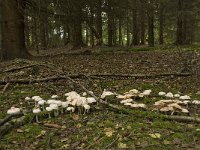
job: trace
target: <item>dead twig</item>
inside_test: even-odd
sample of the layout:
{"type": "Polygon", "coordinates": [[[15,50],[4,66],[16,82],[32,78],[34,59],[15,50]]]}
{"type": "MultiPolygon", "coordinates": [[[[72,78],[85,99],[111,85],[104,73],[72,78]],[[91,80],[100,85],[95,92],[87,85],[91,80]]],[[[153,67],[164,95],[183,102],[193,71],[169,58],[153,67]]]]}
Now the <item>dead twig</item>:
{"type": "Polygon", "coordinates": [[[11,83],[7,83],[4,87],[2,91],[2,93],[5,93],[10,84],[11,83]]]}

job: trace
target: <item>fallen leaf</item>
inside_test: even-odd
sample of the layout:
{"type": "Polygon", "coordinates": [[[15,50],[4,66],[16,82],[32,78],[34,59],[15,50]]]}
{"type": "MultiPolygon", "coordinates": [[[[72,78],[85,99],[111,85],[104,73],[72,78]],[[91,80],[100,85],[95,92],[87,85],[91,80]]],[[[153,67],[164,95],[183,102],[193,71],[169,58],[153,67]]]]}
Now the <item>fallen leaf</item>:
{"type": "Polygon", "coordinates": [[[72,118],[74,121],[78,121],[80,119],[79,115],[74,114],[73,113],[72,118]]]}
{"type": "Polygon", "coordinates": [[[127,148],[127,145],[121,142],[119,143],[118,144],[118,148],[123,149],[127,148]]]}
{"type": "Polygon", "coordinates": [[[153,133],[155,134],[149,134],[152,138],[156,139],[160,139],[161,137],[162,136],[158,133],[153,133]]]}
{"type": "Polygon", "coordinates": [[[108,137],[112,137],[113,133],[114,132],[112,128],[107,128],[103,129],[105,130],[105,135],[108,137]]]}
{"type": "Polygon", "coordinates": [[[17,129],[17,133],[24,133],[24,130],[20,129],[17,129]]]}

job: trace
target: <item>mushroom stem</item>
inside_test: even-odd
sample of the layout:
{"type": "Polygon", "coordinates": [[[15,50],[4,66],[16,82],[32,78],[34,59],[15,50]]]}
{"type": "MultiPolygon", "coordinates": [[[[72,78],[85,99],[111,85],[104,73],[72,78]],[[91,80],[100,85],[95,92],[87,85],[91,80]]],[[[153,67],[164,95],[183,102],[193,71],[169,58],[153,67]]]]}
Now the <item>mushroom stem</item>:
{"type": "Polygon", "coordinates": [[[36,122],[39,123],[39,119],[37,113],[36,116],[36,122]]]}
{"type": "Polygon", "coordinates": [[[51,119],[51,113],[49,111],[48,115],[48,118],[51,119]]]}

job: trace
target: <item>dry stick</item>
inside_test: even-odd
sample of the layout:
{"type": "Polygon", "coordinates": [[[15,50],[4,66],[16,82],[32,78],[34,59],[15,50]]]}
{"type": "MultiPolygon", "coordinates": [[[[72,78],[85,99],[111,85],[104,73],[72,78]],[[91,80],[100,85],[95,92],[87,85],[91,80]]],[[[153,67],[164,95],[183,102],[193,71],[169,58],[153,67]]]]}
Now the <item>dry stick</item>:
{"type": "Polygon", "coordinates": [[[4,118],[5,119],[0,120],[0,126],[1,126],[8,122],[13,118],[18,118],[23,116],[25,114],[21,113],[19,114],[9,115],[4,118]]]}
{"type": "Polygon", "coordinates": [[[11,83],[7,83],[4,87],[2,91],[2,93],[5,93],[10,84],[11,83]]]}
{"type": "Polygon", "coordinates": [[[169,116],[165,115],[165,118],[169,120],[173,120],[181,122],[191,122],[200,123],[200,118],[193,117],[183,116],[169,116]]]}

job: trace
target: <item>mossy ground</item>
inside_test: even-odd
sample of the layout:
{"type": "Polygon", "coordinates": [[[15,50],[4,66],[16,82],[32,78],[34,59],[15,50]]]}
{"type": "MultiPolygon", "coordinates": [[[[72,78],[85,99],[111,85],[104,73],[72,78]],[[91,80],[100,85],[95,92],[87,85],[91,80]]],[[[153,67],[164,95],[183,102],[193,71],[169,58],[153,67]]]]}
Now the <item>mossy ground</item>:
{"type": "MultiPolygon", "coordinates": [[[[65,114],[55,118],[41,120],[40,124],[32,122],[21,127],[13,130],[0,141],[0,149],[18,150],[25,149],[59,149],[63,150],[68,149],[117,149],[121,148],[154,150],[155,149],[198,149],[200,145],[200,125],[191,122],[189,123],[183,123],[165,120],[162,114],[148,110],[128,110],[131,111],[131,115],[123,114],[121,112],[117,112],[100,104],[94,107],[90,113],[91,114],[84,115],[72,114],[74,115],[65,114]],[[60,129],[45,127],[45,123],[55,124],[64,127],[60,129]],[[161,135],[159,138],[153,137],[151,135],[156,133],[161,135]]],[[[0,95],[0,105],[1,107],[0,118],[4,117],[7,109],[13,105],[19,106],[24,108],[26,105],[23,98],[27,96],[39,95],[47,99],[53,92],[44,89],[43,84],[35,84],[33,85],[11,85],[5,94],[0,95]]],[[[133,88],[137,88],[141,90],[152,88],[154,96],[159,90],[178,92],[177,88],[172,88],[163,83],[156,86],[152,83],[143,83],[127,84],[128,82],[124,80],[116,81],[98,81],[94,83],[103,88],[109,88],[113,90],[118,86],[116,92],[122,92],[127,91],[133,88]]],[[[149,106],[160,98],[152,96],[141,101],[149,106]]],[[[59,95],[63,94],[62,90],[66,87],[61,87],[59,95]]],[[[109,102],[117,104],[116,100],[112,100],[109,102]]],[[[192,95],[197,99],[199,95],[192,95]]]]}

